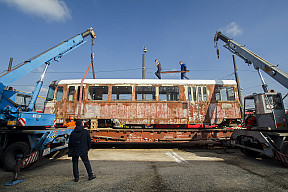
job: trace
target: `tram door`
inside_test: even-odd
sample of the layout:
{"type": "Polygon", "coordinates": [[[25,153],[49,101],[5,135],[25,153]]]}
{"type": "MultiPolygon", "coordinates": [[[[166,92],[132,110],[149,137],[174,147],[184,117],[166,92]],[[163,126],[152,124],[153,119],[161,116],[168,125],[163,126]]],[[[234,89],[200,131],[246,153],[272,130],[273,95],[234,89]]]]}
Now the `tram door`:
{"type": "MultiPolygon", "coordinates": [[[[83,103],[82,101],[79,107],[80,94],[81,90],[81,86],[77,86],[76,88],[77,88],[77,93],[75,89],[75,91],[74,95],[76,95],[76,98],[74,98],[74,102],[75,116],[80,116],[84,114],[84,108],[83,103]]],[[[84,87],[85,89],[84,85],[82,89],[81,99],[83,102],[84,98],[84,87]]]]}
{"type": "Polygon", "coordinates": [[[189,106],[189,123],[198,124],[206,123],[209,122],[209,118],[208,117],[209,115],[207,97],[207,90],[206,86],[190,86],[192,87],[188,87],[188,97],[190,105],[189,106]]]}

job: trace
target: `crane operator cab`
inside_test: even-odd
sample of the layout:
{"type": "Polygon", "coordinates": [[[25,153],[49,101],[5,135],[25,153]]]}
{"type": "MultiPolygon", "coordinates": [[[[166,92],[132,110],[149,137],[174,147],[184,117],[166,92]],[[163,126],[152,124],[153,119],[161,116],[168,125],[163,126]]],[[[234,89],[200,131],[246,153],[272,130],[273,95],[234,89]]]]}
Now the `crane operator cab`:
{"type": "Polygon", "coordinates": [[[248,96],[244,97],[244,116],[243,122],[245,122],[245,126],[247,129],[258,130],[256,129],[265,130],[287,130],[287,120],[284,107],[282,98],[281,93],[261,93],[259,94],[255,94],[248,96]]]}

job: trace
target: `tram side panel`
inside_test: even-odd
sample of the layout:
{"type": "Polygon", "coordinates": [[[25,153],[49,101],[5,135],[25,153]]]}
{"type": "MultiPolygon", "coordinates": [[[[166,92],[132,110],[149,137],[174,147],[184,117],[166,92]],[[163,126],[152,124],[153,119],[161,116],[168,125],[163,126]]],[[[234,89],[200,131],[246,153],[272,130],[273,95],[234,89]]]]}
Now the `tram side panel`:
{"type": "MultiPolygon", "coordinates": [[[[133,92],[131,101],[112,101],[111,96],[106,100],[89,100],[87,96],[89,86],[85,84],[84,89],[83,100],[81,104],[80,118],[88,120],[99,120],[118,119],[123,124],[139,125],[154,124],[169,124],[173,125],[188,124],[203,124],[217,125],[222,123],[226,120],[233,120],[240,119],[240,107],[234,85],[230,85],[228,90],[222,86],[209,85],[201,86],[188,86],[188,88],[183,85],[179,85],[179,101],[159,101],[159,95],[156,94],[156,99],[153,101],[139,101],[135,100],[135,92],[133,92]],[[233,98],[232,96],[228,97],[227,95],[228,91],[232,92],[233,98]],[[226,95],[221,95],[221,93],[226,95]]],[[[46,102],[45,108],[45,112],[51,113],[55,113],[58,125],[62,125],[66,118],[73,117],[77,118],[78,116],[79,105],[77,91],[75,90],[72,102],[68,92],[69,86],[65,85],[60,85],[63,87],[62,100],[57,99],[57,95],[55,90],[53,101],[46,102]]],[[[111,95],[111,84],[109,87],[109,95],[111,95]]]]}
{"type": "Polygon", "coordinates": [[[238,101],[238,96],[236,86],[226,85],[222,86],[216,85],[210,85],[204,86],[203,85],[199,86],[191,87],[191,91],[189,91],[190,87],[188,87],[188,94],[189,106],[188,104],[189,112],[189,124],[197,124],[220,125],[228,125],[232,123],[234,124],[239,122],[241,117],[240,109],[240,105],[238,101]]]}

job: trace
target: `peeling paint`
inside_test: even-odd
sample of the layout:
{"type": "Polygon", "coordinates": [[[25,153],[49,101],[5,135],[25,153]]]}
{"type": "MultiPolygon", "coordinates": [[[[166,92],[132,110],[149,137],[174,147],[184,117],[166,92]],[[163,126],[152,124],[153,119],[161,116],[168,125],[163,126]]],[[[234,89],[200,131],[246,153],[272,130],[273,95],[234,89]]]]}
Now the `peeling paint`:
{"type": "MultiPolygon", "coordinates": [[[[99,86],[108,86],[109,93],[107,99],[108,100],[88,100],[88,90],[89,86],[98,86],[97,84],[84,84],[84,93],[83,100],[81,104],[81,110],[80,114],[82,119],[89,119],[93,120],[104,119],[118,119],[121,124],[134,125],[157,124],[207,124],[211,125],[216,124],[221,124],[224,120],[229,119],[233,120],[240,119],[240,108],[236,86],[236,84],[232,83],[226,85],[223,80],[221,85],[209,84],[190,84],[191,81],[176,81],[182,84],[171,83],[169,80],[169,86],[177,86],[179,89],[178,101],[159,101],[159,86],[168,86],[168,84],[163,84],[160,80],[155,80],[155,83],[146,83],[145,86],[156,86],[155,100],[149,101],[136,101],[135,96],[135,87],[139,85],[135,83],[124,84],[126,86],[132,86],[132,100],[128,101],[121,100],[117,101],[112,100],[111,94],[112,86],[123,86],[123,84],[111,83],[107,84],[99,84],[99,86]],[[235,101],[216,101],[215,91],[217,87],[222,86],[233,87],[235,91],[235,101]],[[190,102],[188,94],[188,88],[198,86],[205,87],[207,94],[198,98],[193,98],[190,102]]],[[[63,86],[63,96],[62,101],[54,101],[56,100],[46,102],[44,112],[47,113],[55,113],[57,121],[59,119],[63,120],[72,116],[77,118],[78,112],[77,89],[79,84],[75,84],[76,90],[74,94],[74,101],[68,101],[68,87],[73,85],[72,81],[66,81],[70,84],[58,84],[57,86],[63,86]]],[[[199,91],[204,89],[199,87],[199,91]]],[[[57,93],[55,91],[55,99],[57,93]]]]}

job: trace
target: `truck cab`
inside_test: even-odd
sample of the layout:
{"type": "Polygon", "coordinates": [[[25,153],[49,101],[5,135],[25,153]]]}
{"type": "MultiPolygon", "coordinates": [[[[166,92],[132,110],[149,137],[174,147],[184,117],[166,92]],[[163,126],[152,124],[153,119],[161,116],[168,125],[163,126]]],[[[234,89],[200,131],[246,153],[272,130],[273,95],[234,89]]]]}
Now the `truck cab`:
{"type": "Polygon", "coordinates": [[[260,94],[255,94],[244,97],[244,117],[243,122],[245,123],[245,127],[250,128],[254,130],[258,129],[265,130],[286,130],[287,126],[286,124],[287,120],[283,103],[281,93],[258,93],[260,94]]]}

